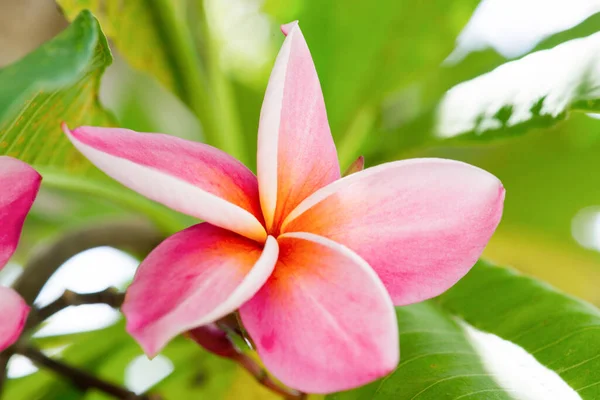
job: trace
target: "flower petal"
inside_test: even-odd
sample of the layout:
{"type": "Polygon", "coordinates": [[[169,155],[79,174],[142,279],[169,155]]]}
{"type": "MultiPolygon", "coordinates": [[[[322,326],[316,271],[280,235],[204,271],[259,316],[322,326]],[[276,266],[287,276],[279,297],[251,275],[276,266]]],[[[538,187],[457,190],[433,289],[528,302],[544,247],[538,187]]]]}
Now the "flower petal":
{"type": "Polygon", "coordinates": [[[0,269],[2,269],[14,252],[20,238],[24,220],[32,205],[38,192],[41,181],[41,176],[31,167],[22,161],[6,156],[0,156],[0,269]]]}
{"type": "Polygon", "coordinates": [[[274,267],[279,252],[275,238],[268,237],[263,251],[257,243],[233,233],[206,223],[201,223],[175,234],[164,241],[143,261],[128,291],[122,309],[127,319],[127,331],[138,341],[149,356],[153,356],[171,339],[177,335],[193,328],[213,322],[233,311],[255,294],[269,277],[274,267]]]}
{"type": "Polygon", "coordinates": [[[269,81],[261,111],[259,127],[257,165],[261,204],[268,230],[273,226],[277,227],[289,212],[301,201],[316,190],[340,178],[340,173],[336,150],[329,128],[324,101],[316,71],[308,47],[298,24],[295,22],[281,27],[287,36],[277,58],[269,81]]]}
{"type": "Polygon", "coordinates": [[[309,393],[325,393],[349,389],[360,386],[385,375],[395,368],[399,359],[399,347],[396,317],[391,299],[374,271],[357,255],[345,247],[325,238],[307,233],[290,233],[279,237],[280,258],[272,276],[258,293],[239,309],[245,327],[255,342],[261,359],[269,370],[286,385],[309,393]]]}
{"type": "Polygon", "coordinates": [[[243,164],[220,150],[204,144],[185,140],[168,135],[140,133],[125,129],[88,127],[81,127],[71,131],[63,123],[63,129],[75,146],[95,165],[114,179],[149,198],[164,204],[173,209],[204,220],[212,224],[233,231],[249,238],[263,242],[267,236],[263,226],[256,177],[243,164]]]}
{"type": "Polygon", "coordinates": [[[395,304],[402,305],[418,302],[442,293],[464,276],[477,260],[500,221],[503,209],[504,189],[500,181],[488,172],[461,162],[438,159],[416,159],[386,164],[350,175],[315,193],[298,206],[288,217],[281,229],[286,232],[305,231],[325,236],[351,248],[372,266],[385,284],[395,304]]]}
{"type": "Polygon", "coordinates": [[[13,344],[19,337],[25,324],[29,310],[29,308],[22,298],[13,290],[9,288],[0,286],[0,351],[2,351],[13,344]]]}

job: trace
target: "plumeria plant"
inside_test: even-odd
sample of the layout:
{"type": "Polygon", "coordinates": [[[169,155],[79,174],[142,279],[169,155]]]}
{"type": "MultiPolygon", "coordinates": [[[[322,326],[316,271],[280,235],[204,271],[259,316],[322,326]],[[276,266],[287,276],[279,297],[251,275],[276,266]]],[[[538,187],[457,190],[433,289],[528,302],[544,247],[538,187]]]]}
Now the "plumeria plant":
{"type": "MultiPolygon", "coordinates": [[[[0,182],[0,269],[13,254],[43,177],[43,191],[25,225],[21,247],[14,260],[26,267],[11,288],[0,285],[0,393],[11,399],[107,398],[132,399],[256,398],[399,399],[589,399],[600,398],[600,310],[537,280],[480,259],[485,251],[502,259],[502,252],[493,253],[494,234],[504,213],[505,185],[493,174],[450,153],[435,153],[432,145],[526,131],[541,121],[554,125],[585,98],[589,110],[597,103],[592,89],[554,105],[555,93],[522,92],[513,102],[501,96],[462,111],[472,96],[495,95],[476,90],[508,68],[527,72],[527,57],[460,84],[478,62],[462,64],[461,79],[441,65],[446,50],[426,53],[436,59],[430,76],[418,81],[430,97],[410,116],[397,111],[398,103],[408,108],[409,84],[399,76],[396,47],[382,46],[384,57],[377,74],[364,75],[375,56],[352,31],[371,28],[374,42],[382,37],[371,10],[356,16],[357,27],[343,10],[326,27],[335,33],[318,38],[327,5],[298,6],[293,16],[305,17],[308,44],[297,20],[280,26],[285,37],[264,81],[258,66],[252,79],[226,63],[218,34],[216,2],[160,1],[152,5],[135,0],[125,4],[60,0],[58,4],[72,25],[38,49],[0,71],[0,155],[0,182]],[[187,106],[201,124],[202,141],[159,133],[140,133],[124,113],[118,119],[98,102],[99,79],[112,58],[105,34],[133,67],[151,74],[187,106]],[[122,287],[84,294],[69,290],[46,305],[35,300],[63,263],[84,250],[108,245],[127,251],[141,260],[134,277],[122,287]],[[90,332],[41,337],[40,327],[67,307],[102,304],[121,311],[124,321],[90,332]],[[166,376],[139,389],[128,380],[130,361],[143,354],[143,360],[167,358],[173,366],[166,376]],[[41,371],[21,378],[10,374],[10,365],[17,355],[28,357],[41,371]],[[336,47],[355,46],[366,52],[351,63],[336,47]],[[352,87],[359,80],[356,91],[335,97],[336,86],[352,87]],[[401,156],[401,151],[420,149],[416,157],[401,156]],[[532,104],[526,117],[520,102],[532,104]],[[343,38],[344,44],[325,39],[343,38]]],[[[394,31],[395,2],[377,11],[386,35],[394,31]]],[[[445,13],[470,14],[475,6],[445,6],[445,13]]],[[[420,5],[402,1],[402,12],[421,13],[420,5]]],[[[566,53],[567,42],[541,55],[566,53]]],[[[547,81],[535,89],[559,90],[547,81]]],[[[278,16],[278,7],[264,9],[278,16]]]]}

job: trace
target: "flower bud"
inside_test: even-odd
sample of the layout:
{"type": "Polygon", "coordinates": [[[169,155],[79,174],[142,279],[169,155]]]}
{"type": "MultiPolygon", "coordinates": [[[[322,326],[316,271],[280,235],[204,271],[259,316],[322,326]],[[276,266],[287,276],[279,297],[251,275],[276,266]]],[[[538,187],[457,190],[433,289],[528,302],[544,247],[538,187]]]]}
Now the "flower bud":
{"type": "Polygon", "coordinates": [[[239,352],[234,344],[227,335],[227,333],[221,330],[216,324],[213,323],[195,328],[187,332],[186,336],[193,340],[208,351],[219,356],[227,358],[235,358],[239,352]]]}

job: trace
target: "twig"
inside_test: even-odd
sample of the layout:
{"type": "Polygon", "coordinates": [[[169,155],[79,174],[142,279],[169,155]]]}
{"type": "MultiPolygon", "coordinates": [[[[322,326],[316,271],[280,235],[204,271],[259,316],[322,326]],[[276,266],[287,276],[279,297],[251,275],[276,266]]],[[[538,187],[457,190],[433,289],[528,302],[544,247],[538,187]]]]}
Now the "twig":
{"type": "Polygon", "coordinates": [[[256,361],[246,354],[240,352],[236,357],[232,359],[249,372],[257,381],[257,382],[274,392],[282,396],[287,400],[302,400],[306,399],[306,394],[295,390],[286,388],[280,385],[271,378],[268,374],[256,361]]]}
{"type": "Polygon", "coordinates": [[[26,329],[32,328],[53,315],[70,306],[74,306],[92,304],[105,304],[114,308],[120,308],[124,300],[125,294],[118,291],[116,288],[111,287],[98,292],[81,294],[66,290],[58,299],[44,307],[33,312],[28,320],[26,329]]]}
{"type": "Polygon", "coordinates": [[[6,373],[3,373],[5,372],[8,365],[8,361],[9,361],[13,354],[12,348],[10,348],[1,353],[0,354],[0,398],[2,398],[2,390],[6,377],[6,373]]]}
{"type": "Polygon", "coordinates": [[[56,241],[37,249],[25,266],[24,272],[16,282],[14,288],[25,300],[28,304],[32,304],[39,294],[44,285],[59,267],[72,257],[86,250],[102,246],[110,246],[144,256],[160,243],[165,237],[153,225],[144,221],[133,220],[131,221],[114,221],[87,227],[69,232],[56,241]]]}
{"type": "Polygon", "coordinates": [[[86,372],[70,366],[59,361],[50,358],[37,349],[28,346],[22,349],[17,349],[17,352],[28,358],[33,362],[41,367],[46,368],[71,381],[74,386],[85,392],[90,389],[97,389],[118,399],[129,400],[158,400],[161,398],[156,395],[138,395],[124,388],[102,380],[86,372]]]}

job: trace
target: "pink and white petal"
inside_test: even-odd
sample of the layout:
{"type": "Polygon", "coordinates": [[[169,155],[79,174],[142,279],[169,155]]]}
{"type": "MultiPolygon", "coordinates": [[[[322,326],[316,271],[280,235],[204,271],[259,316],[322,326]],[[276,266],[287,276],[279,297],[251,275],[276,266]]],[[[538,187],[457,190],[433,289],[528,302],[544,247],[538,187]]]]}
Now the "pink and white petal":
{"type": "Polygon", "coordinates": [[[5,156],[0,156],[0,269],[2,269],[14,252],[17,246],[25,219],[37,195],[41,181],[41,176],[31,167],[27,164],[19,160],[5,156]]]}
{"type": "Polygon", "coordinates": [[[340,178],[340,173],[336,150],[329,127],[324,100],[317,74],[309,49],[297,22],[282,26],[282,31],[287,35],[275,63],[267,88],[261,112],[259,126],[257,166],[261,205],[268,229],[277,228],[289,212],[305,198],[316,190],[340,178]]]}
{"type": "Polygon", "coordinates": [[[328,239],[308,233],[289,233],[279,237],[280,257],[274,273],[260,291],[249,301],[240,308],[240,314],[245,327],[256,344],[258,353],[266,367],[280,380],[288,386],[310,393],[326,393],[344,390],[360,386],[386,375],[395,368],[399,360],[399,346],[396,315],[390,298],[383,284],[367,263],[349,249],[328,239]]]}
{"type": "Polygon", "coordinates": [[[266,235],[262,220],[256,176],[240,162],[227,154],[213,147],[167,135],[140,133],[125,129],[113,128],[81,127],[71,131],[63,123],[63,129],[76,148],[101,170],[125,186],[173,209],[235,232],[252,239],[264,242],[266,235]]]}
{"type": "Polygon", "coordinates": [[[24,328],[29,310],[29,308],[22,298],[13,290],[9,288],[0,286],[0,351],[2,351],[16,342],[24,328]]]}
{"type": "Polygon", "coordinates": [[[352,249],[371,265],[383,281],[396,305],[404,305],[421,301],[440,294],[449,288],[465,275],[478,259],[501,219],[505,191],[500,181],[490,173],[462,162],[439,159],[415,159],[385,164],[348,176],[317,192],[303,202],[289,215],[282,228],[283,232],[306,231],[327,237],[352,249]]]}
{"type": "Polygon", "coordinates": [[[278,248],[276,239],[268,237],[263,249],[258,243],[221,228],[203,222],[175,234],[164,241],[142,262],[127,293],[122,309],[127,319],[127,331],[138,341],[148,356],[154,356],[175,336],[196,327],[210,323],[232,312],[254,295],[269,277],[277,260],[278,248]]]}

